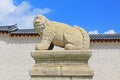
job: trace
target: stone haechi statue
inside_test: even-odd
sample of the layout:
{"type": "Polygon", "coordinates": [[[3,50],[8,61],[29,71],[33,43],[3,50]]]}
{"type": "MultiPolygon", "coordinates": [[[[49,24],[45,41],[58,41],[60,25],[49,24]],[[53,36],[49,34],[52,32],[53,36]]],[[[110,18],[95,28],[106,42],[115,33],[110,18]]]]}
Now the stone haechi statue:
{"type": "Polygon", "coordinates": [[[89,36],[89,35],[84,29],[77,26],[73,26],[73,27],[69,25],[62,23],[49,20],[45,17],[41,15],[39,15],[35,17],[33,22],[34,26],[34,27],[38,33],[41,37],[41,42],[36,46],[36,50],[52,50],[54,46],[54,45],[64,48],[66,50],[88,50],[89,48],[90,41],[89,36]]]}

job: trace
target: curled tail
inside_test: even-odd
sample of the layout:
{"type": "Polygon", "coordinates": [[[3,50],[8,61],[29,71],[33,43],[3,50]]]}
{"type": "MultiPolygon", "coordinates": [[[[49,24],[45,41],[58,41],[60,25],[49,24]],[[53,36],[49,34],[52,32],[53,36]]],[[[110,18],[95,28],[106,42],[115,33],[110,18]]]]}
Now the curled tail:
{"type": "Polygon", "coordinates": [[[79,29],[79,30],[81,33],[83,37],[83,48],[85,49],[89,49],[90,42],[90,38],[88,33],[87,32],[87,31],[80,27],[76,26],[73,27],[78,29],[79,29]]]}

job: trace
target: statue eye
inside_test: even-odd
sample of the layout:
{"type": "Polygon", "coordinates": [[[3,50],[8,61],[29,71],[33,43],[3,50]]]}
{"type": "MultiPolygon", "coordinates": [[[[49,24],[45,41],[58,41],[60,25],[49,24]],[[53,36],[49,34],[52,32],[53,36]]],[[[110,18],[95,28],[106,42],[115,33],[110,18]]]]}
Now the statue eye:
{"type": "Polygon", "coordinates": [[[36,19],[39,19],[39,17],[36,17],[36,19]]]}
{"type": "Polygon", "coordinates": [[[36,23],[36,24],[41,22],[38,21],[34,23],[36,23]]]}
{"type": "Polygon", "coordinates": [[[34,23],[37,24],[37,22],[34,23]]]}

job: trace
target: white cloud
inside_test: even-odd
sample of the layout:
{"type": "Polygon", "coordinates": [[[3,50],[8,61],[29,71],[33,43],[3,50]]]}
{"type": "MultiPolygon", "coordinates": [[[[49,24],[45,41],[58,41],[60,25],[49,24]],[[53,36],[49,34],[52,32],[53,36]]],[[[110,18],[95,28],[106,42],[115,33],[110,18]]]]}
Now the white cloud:
{"type": "Polygon", "coordinates": [[[48,8],[40,9],[42,8],[37,8],[33,9],[33,6],[28,3],[29,2],[24,1],[20,3],[20,4],[16,6],[15,4],[14,6],[14,0],[1,0],[0,3],[0,25],[5,25],[18,24],[18,28],[33,28],[33,24],[32,22],[34,17],[39,14],[46,14],[50,12],[51,10],[48,8]]]}
{"type": "Polygon", "coordinates": [[[100,33],[96,30],[92,31],[89,31],[89,34],[98,34],[100,33]]]}
{"type": "Polygon", "coordinates": [[[0,17],[1,17],[8,14],[9,13],[13,11],[15,11],[13,10],[17,7],[13,5],[13,0],[1,0],[0,3],[0,17]]]}
{"type": "Polygon", "coordinates": [[[37,9],[39,8],[33,10],[35,11],[32,12],[37,13],[45,14],[50,12],[51,10],[47,8],[41,9],[37,9]]]}
{"type": "Polygon", "coordinates": [[[104,34],[115,34],[117,33],[113,30],[109,30],[109,31],[104,32],[104,34]]]}

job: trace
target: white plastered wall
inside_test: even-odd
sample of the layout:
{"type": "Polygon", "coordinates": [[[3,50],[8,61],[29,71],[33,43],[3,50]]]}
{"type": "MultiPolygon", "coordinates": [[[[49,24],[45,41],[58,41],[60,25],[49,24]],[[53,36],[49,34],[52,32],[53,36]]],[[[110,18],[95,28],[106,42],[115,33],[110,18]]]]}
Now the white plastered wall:
{"type": "MultiPolygon", "coordinates": [[[[34,65],[34,61],[32,57],[31,58],[30,53],[33,49],[34,50],[36,44],[40,42],[40,38],[38,37],[10,37],[9,34],[0,34],[0,80],[30,80],[29,72],[30,68],[34,65]]],[[[93,80],[119,80],[120,78],[120,43],[93,43],[90,45],[90,49],[93,51],[92,56],[89,61],[89,65],[94,71],[94,75],[93,80]]],[[[64,50],[63,49],[63,48],[55,47],[54,49],[64,50]]]]}
{"type": "Polygon", "coordinates": [[[94,71],[94,75],[93,80],[119,80],[120,78],[120,43],[93,43],[95,44],[91,44],[90,47],[91,48],[93,52],[92,56],[89,61],[89,65],[91,66],[94,71]]]}
{"type": "Polygon", "coordinates": [[[11,37],[7,34],[0,34],[0,80],[30,80],[29,72],[30,68],[34,65],[34,61],[30,55],[30,53],[33,49],[34,51],[35,45],[41,40],[37,37],[11,37]]]}

